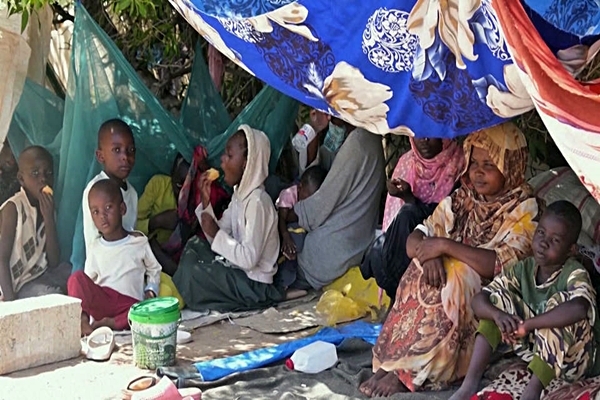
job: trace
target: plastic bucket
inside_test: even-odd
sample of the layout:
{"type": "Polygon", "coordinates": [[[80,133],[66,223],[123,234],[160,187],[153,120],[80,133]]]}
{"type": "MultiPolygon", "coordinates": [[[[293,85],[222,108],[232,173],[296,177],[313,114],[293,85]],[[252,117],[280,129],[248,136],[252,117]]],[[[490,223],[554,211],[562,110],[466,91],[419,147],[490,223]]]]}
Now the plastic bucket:
{"type": "Polygon", "coordinates": [[[128,315],[131,328],[133,344],[133,355],[136,366],[146,369],[155,369],[159,367],[174,365],[176,360],[176,348],[177,330],[180,320],[179,301],[174,297],[161,297],[146,300],[132,306],[128,315]]]}

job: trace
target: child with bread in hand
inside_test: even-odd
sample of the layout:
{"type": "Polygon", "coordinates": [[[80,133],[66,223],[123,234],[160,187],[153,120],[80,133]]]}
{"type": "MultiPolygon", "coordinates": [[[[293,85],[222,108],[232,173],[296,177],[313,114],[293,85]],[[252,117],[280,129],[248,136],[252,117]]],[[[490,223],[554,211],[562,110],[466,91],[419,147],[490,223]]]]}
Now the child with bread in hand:
{"type": "Polygon", "coordinates": [[[0,298],[5,301],[56,293],[66,293],[66,284],[71,268],[69,264],[60,264],[60,251],[56,226],[55,209],[52,187],[54,180],[52,155],[41,146],[31,146],[22,151],[18,159],[18,170],[17,177],[22,189],[0,206],[1,219],[0,234],[0,298]]]}

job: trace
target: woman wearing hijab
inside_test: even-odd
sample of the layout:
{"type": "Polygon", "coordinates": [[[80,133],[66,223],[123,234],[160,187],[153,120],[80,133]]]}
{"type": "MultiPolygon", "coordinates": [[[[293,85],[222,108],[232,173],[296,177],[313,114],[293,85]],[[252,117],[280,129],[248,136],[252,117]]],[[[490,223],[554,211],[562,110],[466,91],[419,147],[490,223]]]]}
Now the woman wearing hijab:
{"type": "Polygon", "coordinates": [[[455,141],[429,138],[419,139],[410,138],[411,149],[399,159],[391,179],[387,183],[388,194],[383,219],[383,234],[378,237],[368,250],[361,264],[361,271],[365,280],[374,277],[378,285],[393,299],[400,279],[410,262],[410,258],[406,255],[406,241],[411,232],[428,217],[432,214],[438,203],[451,193],[464,169],[465,160],[462,149],[455,141]]]}
{"type": "Polygon", "coordinates": [[[461,179],[461,187],[450,196],[441,201],[431,216],[410,235],[407,241],[407,255],[413,259],[398,286],[394,305],[385,322],[373,352],[373,376],[360,386],[361,391],[370,396],[388,396],[401,391],[415,391],[430,383],[433,388],[440,388],[464,376],[470,359],[477,325],[470,304],[472,296],[480,291],[482,286],[502,270],[531,254],[531,242],[536,224],[534,220],[538,213],[538,206],[531,189],[525,182],[527,148],[525,138],[514,124],[508,123],[476,132],[467,138],[463,147],[468,167],[461,179]]]}

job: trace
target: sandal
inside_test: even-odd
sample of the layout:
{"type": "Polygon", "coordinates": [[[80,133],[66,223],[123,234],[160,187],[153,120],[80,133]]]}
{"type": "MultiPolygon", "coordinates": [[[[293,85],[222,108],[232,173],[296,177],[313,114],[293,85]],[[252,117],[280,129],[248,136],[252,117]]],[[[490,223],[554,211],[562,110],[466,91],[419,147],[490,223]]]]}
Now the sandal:
{"type": "Polygon", "coordinates": [[[178,389],[175,385],[169,378],[164,377],[158,381],[156,377],[148,376],[142,376],[132,381],[123,392],[123,396],[125,400],[201,400],[201,390],[197,388],[186,388],[178,389]]]}
{"type": "Polygon", "coordinates": [[[84,352],[87,359],[97,361],[105,361],[109,359],[115,347],[115,343],[114,332],[109,327],[100,327],[92,332],[85,340],[85,349],[82,348],[82,352],[84,352]]]}

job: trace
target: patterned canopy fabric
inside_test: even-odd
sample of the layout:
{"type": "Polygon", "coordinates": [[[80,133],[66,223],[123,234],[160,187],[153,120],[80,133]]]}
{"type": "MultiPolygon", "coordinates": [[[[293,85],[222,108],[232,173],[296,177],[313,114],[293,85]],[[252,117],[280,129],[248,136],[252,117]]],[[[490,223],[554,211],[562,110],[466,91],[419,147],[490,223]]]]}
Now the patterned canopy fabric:
{"type": "Polygon", "coordinates": [[[222,53],[252,74],[284,93],[310,106],[326,111],[355,125],[380,134],[394,133],[426,137],[452,138],[494,125],[536,108],[555,142],[584,185],[600,202],[600,86],[597,82],[581,83],[574,78],[600,50],[600,3],[596,0],[536,0],[514,1],[484,0],[396,0],[339,2],[320,0],[169,0],[173,5],[201,35],[222,53]]]}
{"type": "Polygon", "coordinates": [[[252,74],[284,93],[308,105],[328,112],[356,125],[378,134],[394,133],[428,137],[450,138],[500,123],[507,119],[531,109],[533,105],[516,72],[495,14],[489,0],[407,0],[352,2],[337,2],[322,0],[306,0],[294,2],[283,0],[170,0],[173,5],[201,35],[222,53],[252,74]]]}

